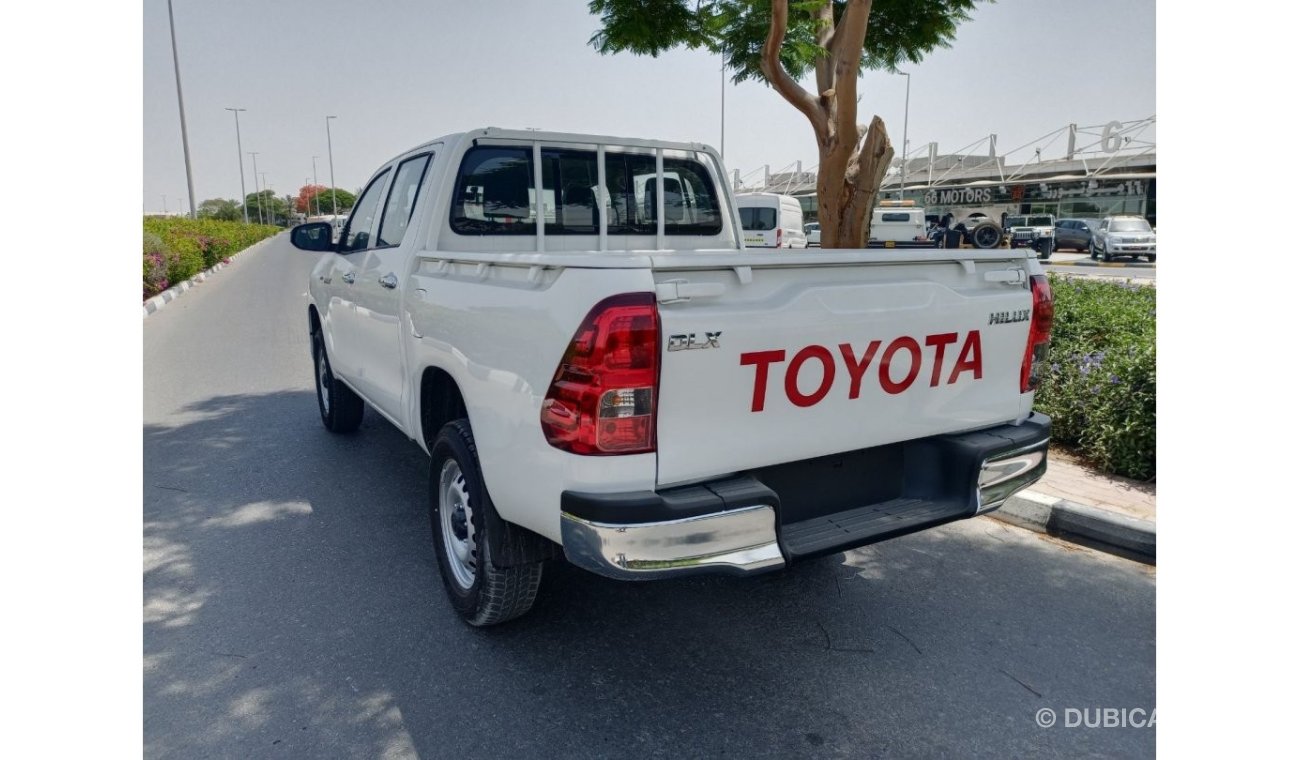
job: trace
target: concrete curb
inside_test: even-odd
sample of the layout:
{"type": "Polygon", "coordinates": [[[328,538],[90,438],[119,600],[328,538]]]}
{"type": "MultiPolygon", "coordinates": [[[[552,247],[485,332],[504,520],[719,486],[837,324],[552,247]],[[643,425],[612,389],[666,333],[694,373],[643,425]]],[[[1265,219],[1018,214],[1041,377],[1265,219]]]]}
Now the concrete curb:
{"type": "Polygon", "coordinates": [[[1041,263],[1057,266],[1069,266],[1107,268],[1138,268],[1149,269],[1157,267],[1155,263],[1147,262],[1124,262],[1122,263],[1110,262],[1111,263],[1088,260],[1072,261],[1054,261],[1048,260],[1041,263]]]}
{"type": "Polygon", "coordinates": [[[1076,503],[1026,489],[1010,497],[1002,507],[988,514],[992,518],[1112,554],[1148,564],[1156,565],[1156,526],[1154,522],[1142,520],[1108,510],[1076,503]]]}
{"type": "Polygon", "coordinates": [[[229,262],[220,262],[210,268],[199,273],[190,279],[173,286],[153,297],[143,302],[143,317],[147,317],[156,312],[185,292],[193,288],[218,271],[230,265],[236,256],[251,252],[259,248],[269,241],[277,237],[282,233],[277,233],[229,256],[229,262]]]}

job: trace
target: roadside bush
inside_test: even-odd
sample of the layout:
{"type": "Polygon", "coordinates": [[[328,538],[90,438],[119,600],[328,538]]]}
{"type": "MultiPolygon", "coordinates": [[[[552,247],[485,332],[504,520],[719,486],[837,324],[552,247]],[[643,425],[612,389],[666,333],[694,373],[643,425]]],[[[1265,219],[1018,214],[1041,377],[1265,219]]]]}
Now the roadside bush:
{"type": "Polygon", "coordinates": [[[247,224],[209,219],[194,220],[180,217],[146,217],[143,221],[146,242],[145,246],[146,270],[150,267],[150,237],[156,238],[170,255],[164,256],[166,264],[165,284],[153,293],[149,292],[149,277],[146,273],[145,294],[149,297],[172,285],[186,280],[262,239],[281,232],[280,228],[269,225],[247,224]]]}
{"type": "Polygon", "coordinates": [[[1053,418],[1053,441],[1077,447],[1081,453],[1107,472],[1143,480],[1155,478],[1156,364],[1156,287],[1054,275],[1050,279],[1055,301],[1055,318],[1047,370],[1036,395],[1036,407],[1053,418]]]}
{"type": "Polygon", "coordinates": [[[168,272],[171,261],[176,258],[176,254],[169,250],[158,235],[146,231],[143,235],[143,298],[147,299],[166,289],[170,284],[168,277],[168,272]]]}

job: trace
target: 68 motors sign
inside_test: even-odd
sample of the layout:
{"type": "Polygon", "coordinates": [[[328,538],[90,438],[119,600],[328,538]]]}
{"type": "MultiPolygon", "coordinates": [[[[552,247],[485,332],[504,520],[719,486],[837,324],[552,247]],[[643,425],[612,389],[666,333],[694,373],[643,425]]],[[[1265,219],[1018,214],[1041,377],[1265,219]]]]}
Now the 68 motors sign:
{"type": "Polygon", "coordinates": [[[926,206],[951,205],[963,205],[989,203],[993,198],[992,188],[985,187],[981,188],[961,188],[931,189],[926,192],[925,201],[926,206]]]}

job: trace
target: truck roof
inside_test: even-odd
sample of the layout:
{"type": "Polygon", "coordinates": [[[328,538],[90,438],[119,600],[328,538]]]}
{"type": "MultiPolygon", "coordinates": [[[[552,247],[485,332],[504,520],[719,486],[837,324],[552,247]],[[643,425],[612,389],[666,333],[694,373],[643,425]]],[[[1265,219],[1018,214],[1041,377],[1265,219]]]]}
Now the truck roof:
{"type": "Polygon", "coordinates": [[[681,142],[601,135],[522,129],[506,129],[495,127],[485,127],[473,130],[445,135],[422,143],[393,156],[390,160],[400,157],[438,143],[458,142],[464,139],[491,139],[516,140],[529,142],[538,141],[548,143],[568,143],[588,145],[604,144],[652,149],[657,148],[686,151],[700,151],[709,153],[720,159],[715,150],[707,144],[695,142],[681,142]]]}

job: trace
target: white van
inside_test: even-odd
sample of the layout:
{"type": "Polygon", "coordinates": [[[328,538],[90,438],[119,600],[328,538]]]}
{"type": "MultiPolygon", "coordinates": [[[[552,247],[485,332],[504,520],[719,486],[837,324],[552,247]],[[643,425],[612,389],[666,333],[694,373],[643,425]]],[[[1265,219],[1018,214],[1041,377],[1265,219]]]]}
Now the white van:
{"type": "Polygon", "coordinates": [[[744,234],[745,247],[788,248],[807,248],[808,240],[804,231],[802,208],[798,200],[791,196],[768,193],[746,193],[735,196],[744,234]]]}

